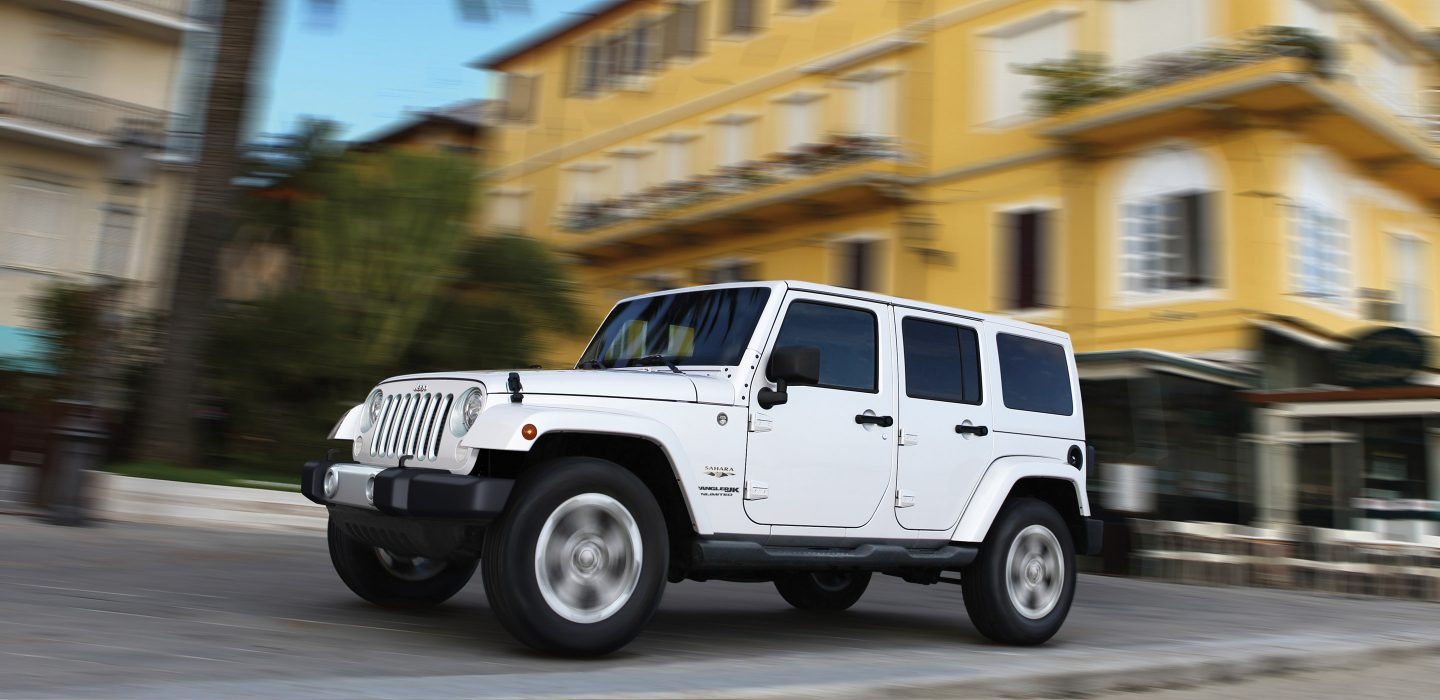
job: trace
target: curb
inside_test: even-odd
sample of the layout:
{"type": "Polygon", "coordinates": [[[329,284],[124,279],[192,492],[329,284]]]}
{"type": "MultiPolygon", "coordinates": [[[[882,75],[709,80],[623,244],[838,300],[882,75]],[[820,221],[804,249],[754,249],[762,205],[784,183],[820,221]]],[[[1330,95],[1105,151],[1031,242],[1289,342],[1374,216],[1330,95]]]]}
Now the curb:
{"type": "Polygon", "coordinates": [[[621,698],[695,700],[776,700],[784,698],[901,699],[946,697],[1073,697],[1129,691],[1182,688],[1228,683],[1256,677],[1328,669],[1345,669],[1440,652],[1440,634],[1340,636],[1331,631],[1228,641],[1179,642],[1157,646],[1097,650],[1079,645],[1024,650],[989,647],[967,653],[929,647],[834,654],[790,654],[764,659],[683,662],[648,667],[614,666],[592,671],[420,677],[343,677],[318,679],[157,684],[121,689],[111,688],[104,694],[119,698],[199,700],[241,697],[334,698],[363,697],[381,700],[423,697],[439,700],[617,700],[621,698]]]}
{"type": "Polygon", "coordinates": [[[266,489],[181,482],[123,476],[104,472],[89,472],[90,495],[95,517],[120,522],[214,528],[228,530],[241,529],[265,531],[324,531],[327,521],[325,508],[311,502],[298,493],[266,489]]]}

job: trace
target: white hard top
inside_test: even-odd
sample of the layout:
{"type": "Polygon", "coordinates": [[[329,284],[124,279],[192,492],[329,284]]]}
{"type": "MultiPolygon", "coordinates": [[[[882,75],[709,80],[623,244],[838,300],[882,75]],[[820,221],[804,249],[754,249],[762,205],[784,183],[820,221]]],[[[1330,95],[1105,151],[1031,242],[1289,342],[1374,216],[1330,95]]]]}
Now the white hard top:
{"type": "Polygon", "coordinates": [[[865,291],[798,280],[765,281],[725,283],[672,289],[629,297],[622,301],[682,292],[745,287],[766,287],[783,294],[786,290],[793,290],[886,304],[959,317],[1008,327],[1029,332],[1064,338],[1068,338],[1068,334],[1054,329],[1008,318],[952,307],[865,291]]]}

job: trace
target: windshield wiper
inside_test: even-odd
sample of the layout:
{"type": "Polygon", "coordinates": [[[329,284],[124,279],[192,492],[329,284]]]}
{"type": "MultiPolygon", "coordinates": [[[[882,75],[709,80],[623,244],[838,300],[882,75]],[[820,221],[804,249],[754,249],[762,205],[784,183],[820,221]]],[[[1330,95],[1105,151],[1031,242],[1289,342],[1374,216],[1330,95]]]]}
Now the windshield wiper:
{"type": "Polygon", "coordinates": [[[653,354],[636,359],[632,362],[632,366],[651,366],[657,364],[662,364],[666,366],[673,372],[677,374],[684,374],[669,357],[659,354],[653,354]]]}
{"type": "Polygon", "coordinates": [[[584,360],[577,364],[577,369],[605,369],[605,366],[595,359],[590,359],[588,360],[584,360]]]}

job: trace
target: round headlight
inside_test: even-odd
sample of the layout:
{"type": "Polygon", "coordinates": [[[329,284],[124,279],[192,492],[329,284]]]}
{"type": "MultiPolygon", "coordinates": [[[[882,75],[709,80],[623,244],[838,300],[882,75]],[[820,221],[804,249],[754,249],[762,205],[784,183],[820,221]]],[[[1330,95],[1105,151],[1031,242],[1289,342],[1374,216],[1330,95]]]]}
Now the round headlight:
{"type": "Polygon", "coordinates": [[[383,405],[383,394],[379,389],[375,389],[368,398],[366,404],[366,409],[362,421],[361,432],[367,432],[372,429],[379,418],[383,405]]]}
{"type": "Polygon", "coordinates": [[[464,392],[456,403],[452,419],[452,429],[455,435],[462,436],[474,425],[483,406],[485,397],[484,392],[478,388],[470,388],[464,392]]]}

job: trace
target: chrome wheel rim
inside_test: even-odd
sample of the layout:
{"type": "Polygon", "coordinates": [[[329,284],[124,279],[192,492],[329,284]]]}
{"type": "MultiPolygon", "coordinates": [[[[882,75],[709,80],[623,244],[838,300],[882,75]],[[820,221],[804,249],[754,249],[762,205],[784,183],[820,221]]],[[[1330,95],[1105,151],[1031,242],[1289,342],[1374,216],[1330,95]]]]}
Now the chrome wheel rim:
{"type": "Polygon", "coordinates": [[[422,557],[408,557],[396,555],[382,548],[375,548],[375,553],[382,567],[391,575],[398,579],[417,582],[427,580],[437,575],[446,568],[446,561],[422,557]]]}
{"type": "Polygon", "coordinates": [[[536,577],[542,597],[553,611],[569,621],[588,624],[606,620],[626,605],[638,585],[642,562],[642,543],[638,525],[629,511],[617,500],[604,494],[588,493],[570,498],[554,510],[544,523],[537,542],[535,558],[536,577]]]}
{"type": "Polygon", "coordinates": [[[1020,614],[1029,619],[1040,619],[1049,614],[1057,605],[1063,591],[1065,576],[1064,562],[1058,539],[1050,529],[1037,524],[1024,528],[1012,541],[1006,560],[1006,586],[1012,605],[1020,614]]]}

